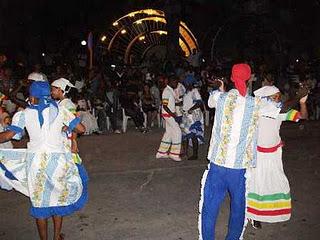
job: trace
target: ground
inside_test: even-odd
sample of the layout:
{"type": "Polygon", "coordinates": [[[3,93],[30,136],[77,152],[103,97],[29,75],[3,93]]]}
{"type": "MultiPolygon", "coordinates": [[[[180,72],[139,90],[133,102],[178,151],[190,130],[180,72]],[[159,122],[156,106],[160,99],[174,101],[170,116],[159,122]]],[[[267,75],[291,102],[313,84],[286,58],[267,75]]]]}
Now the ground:
{"type": "MultiPolygon", "coordinates": [[[[105,135],[85,136],[79,139],[82,158],[90,176],[89,192],[90,196],[89,202],[83,210],[71,216],[65,218],[63,230],[67,240],[192,240],[198,239],[197,225],[198,209],[198,204],[200,193],[200,181],[207,164],[206,159],[207,145],[201,146],[201,158],[197,161],[184,161],[179,163],[168,160],[156,160],[154,156],[164,129],[154,129],[151,133],[143,134],[136,132],[132,127],[127,133],[119,135],[109,134],[105,135]]],[[[299,129],[299,125],[287,124],[283,126],[282,135],[285,142],[284,155],[284,166],[291,185],[293,204],[293,212],[291,220],[287,222],[274,224],[263,224],[263,230],[255,230],[249,225],[244,238],[250,240],[319,240],[320,230],[319,218],[320,214],[320,197],[319,193],[320,181],[320,148],[319,144],[320,128],[320,122],[308,122],[303,130],[299,129]]],[[[16,192],[10,192],[0,191],[0,240],[26,240],[37,239],[37,233],[34,221],[28,214],[29,202],[27,198],[16,192]]],[[[228,198],[222,206],[216,230],[217,240],[224,239],[226,232],[229,210],[228,198]]],[[[207,131],[207,139],[211,131],[207,131]]]]}

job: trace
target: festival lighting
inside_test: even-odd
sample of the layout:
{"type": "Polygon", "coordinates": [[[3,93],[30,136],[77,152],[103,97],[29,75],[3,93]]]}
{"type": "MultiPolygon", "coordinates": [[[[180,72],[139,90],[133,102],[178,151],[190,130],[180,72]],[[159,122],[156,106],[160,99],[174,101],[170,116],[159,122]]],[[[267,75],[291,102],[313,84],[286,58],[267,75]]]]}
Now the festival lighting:
{"type": "Polygon", "coordinates": [[[107,38],[104,34],[101,38],[101,41],[104,42],[107,38]]]}
{"type": "Polygon", "coordinates": [[[84,40],[82,40],[81,43],[82,46],[86,46],[87,42],[84,40]]]}
{"type": "Polygon", "coordinates": [[[45,53],[40,54],[44,57],[45,55],[45,53]]]}
{"type": "MultiPolygon", "coordinates": [[[[117,50],[120,54],[124,53],[124,61],[128,63],[131,50],[136,52],[134,54],[142,54],[145,48],[161,44],[167,40],[163,37],[168,34],[166,30],[167,21],[166,21],[164,12],[160,10],[150,9],[141,10],[130,12],[114,21],[112,25],[113,27],[118,26],[118,29],[110,28],[110,32],[111,38],[107,37],[106,42],[108,41],[108,50],[113,51],[116,42],[125,40],[127,42],[117,50]],[[135,41],[137,41],[145,45],[143,46],[139,45],[135,46],[135,41]]],[[[179,44],[185,55],[187,57],[191,54],[191,50],[194,49],[198,50],[199,48],[196,38],[186,24],[181,21],[179,28],[179,44]]],[[[104,42],[102,39],[103,35],[101,35],[100,40],[104,42]]]]}

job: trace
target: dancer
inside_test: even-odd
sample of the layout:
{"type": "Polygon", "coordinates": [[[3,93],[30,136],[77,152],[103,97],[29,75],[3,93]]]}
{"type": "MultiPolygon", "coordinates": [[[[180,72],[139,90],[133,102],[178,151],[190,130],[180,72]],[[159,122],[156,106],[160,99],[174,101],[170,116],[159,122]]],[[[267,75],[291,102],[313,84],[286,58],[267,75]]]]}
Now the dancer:
{"type": "MultiPolygon", "coordinates": [[[[281,113],[277,118],[271,118],[263,115],[259,120],[258,129],[257,167],[248,169],[248,184],[247,207],[247,216],[251,221],[254,228],[261,228],[261,222],[270,222],[270,223],[286,221],[290,219],[291,213],[291,200],[289,183],[283,169],[282,158],[282,149],[283,145],[280,136],[280,127],[283,121],[292,121],[296,122],[300,119],[306,119],[308,115],[306,104],[307,96],[300,98],[300,113],[295,110],[291,110],[285,113],[281,113]]],[[[261,97],[266,99],[277,107],[281,109],[281,94],[278,88],[274,86],[266,86],[259,89],[254,92],[255,96],[261,97]]]]}
{"type": "Polygon", "coordinates": [[[181,130],[176,120],[174,90],[177,86],[178,82],[177,78],[174,76],[170,76],[169,79],[165,79],[165,84],[167,85],[163,91],[162,98],[162,116],[165,121],[165,127],[166,129],[161,142],[160,146],[156,155],[156,158],[170,158],[175,161],[181,161],[180,155],[181,151],[181,130]]]}
{"type": "Polygon", "coordinates": [[[183,115],[182,122],[180,126],[182,130],[183,147],[186,156],[188,157],[188,147],[191,140],[192,144],[192,148],[193,152],[192,156],[187,159],[189,160],[198,160],[198,145],[204,143],[204,123],[203,114],[201,110],[201,106],[203,106],[202,98],[197,88],[193,87],[195,83],[196,85],[196,81],[194,77],[189,75],[183,82],[186,88],[186,92],[183,98],[183,115]]]}
{"type": "Polygon", "coordinates": [[[215,240],[215,226],[220,206],[224,199],[227,191],[230,193],[230,203],[231,207],[230,212],[227,240],[241,239],[244,226],[246,204],[245,197],[245,174],[247,168],[255,166],[256,158],[256,140],[258,121],[260,115],[264,114],[272,117],[276,117],[278,113],[271,105],[264,110],[261,99],[252,97],[247,95],[247,82],[251,76],[251,70],[249,64],[235,64],[232,68],[231,80],[234,82],[235,88],[225,93],[222,92],[224,87],[221,80],[220,91],[213,91],[209,97],[208,104],[210,108],[216,108],[215,118],[212,133],[208,155],[210,163],[202,178],[202,182],[201,197],[199,205],[199,239],[208,240],[215,240]]]}
{"type": "Polygon", "coordinates": [[[180,124],[182,120],[183,112],[182,108],[183,104],[183,97],[186,92],[186,90],[183,84],[178,81],[177,85],[174,89],[173,87],[175,102],[175,107],[176,121],[180,124]]]}
{"type": "Polygon", "coordinates": [[[48,240],[47,225],[48,218],[52,217],[54,225],[54,240],[59,240],[63,239],[61,232],[63,217],[81,209],[87,201],[87,177],[85,169],[80,165],[75,164],[72,159],[71,152],[66,152],[63,143],[63,137],[61,133],[63,127],[68,125],[68,130],[83,133],[85,130],[79,119],[62,106],[58,106],[50,97],[50,85],[46,82],[33,82],[29,89],[29,107],[22,111],[18,112],[14,115],[12,125],[8,127],[7,131],[0,133],[0,143],[4,142],[14,138],[18,138],[25,127],[29,133],[30,139],[27,149],[0,149],[1,160],[0,167],[6,173],[1,172],[0,177],[0,184],[6,181],[8,188],[8,185],[30,198],[31,204],[30,214],[35,218],[39,234],[41,240],[48,240]]]}
{"type": "MultiPolygon", "coordinates": [[[[70,83],[70,81],[64,78],[60,78],[52,82],[51,94],[52,98],[58,101],[58,106],[62,106],[71,112],[76,116],[77,116],[76,107],[76,105],[72,102],[70,98],[68,98],[68,93],[70,92],[71,88],[75,88],[75,86],[74,85],[70,83]]],[[[73,159],[75,163],[80,164],[81,164],[82,161],[78,153],[79,152],[78,148],[77,139],[77,133],[73,132],[71,132],[63,131],[62,133],[64,136],[64,143],[65,149],[67,152],[71,151],[72,153],[73,159]]]]}

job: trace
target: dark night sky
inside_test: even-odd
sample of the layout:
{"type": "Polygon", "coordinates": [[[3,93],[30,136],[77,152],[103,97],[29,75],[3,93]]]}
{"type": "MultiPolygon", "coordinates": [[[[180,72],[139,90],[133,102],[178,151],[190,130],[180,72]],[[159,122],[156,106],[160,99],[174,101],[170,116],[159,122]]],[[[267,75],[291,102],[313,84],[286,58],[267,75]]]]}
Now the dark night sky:
{"type": "MultiPolygon", "coordinates": [[[[85,37],[89,30],[100,32],[107,29],[111,22],[131,10],[135,10],[147,7],[163,9],[166,0],[120,0],[116,1],[100,0],[30,0],[26,1],[18,0],[0,0],[0,51],[7,49],[28,49],[35,46],[41,48],[63,42],[67,39],[72,39],[77,40],[85,37]]],[[[317,31],[319,25],[320,5],[318,0],[309,0],[305,1],[297,0],[269,0],[270,6],[268,14],[272,18],[279,19],[277,24],[285,30],[288,37],[303,41],[307,38],[312,38],[317,41],[320,40],[317,31]]],[[[186,0],[187,4],[185,20],[201,42],[207,32],[222,24],[226,19],[234,14],[246,5],[250,0],[186,0]]],[[[256,0],[256,2],[262,2],[266,0],[256,0]]]]}

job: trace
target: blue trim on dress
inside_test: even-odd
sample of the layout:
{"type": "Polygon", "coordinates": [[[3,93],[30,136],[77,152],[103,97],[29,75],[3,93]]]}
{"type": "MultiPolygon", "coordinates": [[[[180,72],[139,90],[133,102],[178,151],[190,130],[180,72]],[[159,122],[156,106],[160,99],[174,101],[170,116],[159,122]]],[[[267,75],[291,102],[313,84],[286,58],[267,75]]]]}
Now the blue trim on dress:
{"type": "Polygon", "coordinates": [[[78,117],[74,118],[69,124],[68,128],[68,132],[69,132],[71,133],[74,129],[81,121],[82,120],[78,117]]]}
{"type": "Polygon", "coordinates": [[[1,163],[0,162],[0,167],[5,173],[5,175],[8,179],[13,180],[19,180],[17,179],[16,178],[12,173],[13,172],[11,172],[1,163]]]}
{"type": "Polygon", "coordinates": [[[188,140],[194,137],[198,137],[196,138],[201,142],[199,143],[203,143],[205,140],[203,136],[203,132],[202,123],[200,121],[196,121],[191,125],[189,129],[189,133],[181,135],[183,140],[188,140]]]}
{"type": "Polygon", "coordinates": [[[13,125],[10,125],[6,127],[6,130],[16,132],[14,133],[19,134],[23,132],[23,129],[21,127],[13,125]]]}
{"type": "Polygon", "coordinates": [[[67,206],[53,207],[31,207],[30,212],[31,216],[35,217],[36,218],[48,218],[52,216],[64,216],[69,215],[79,210],[84,207],[88,200],[88,182],[89,178],[85,169],[83,165],[76,164],[80,177],[82,181],[83,188],[82,193],[80,197],[76,202],[72,204],[67,206]]]}

